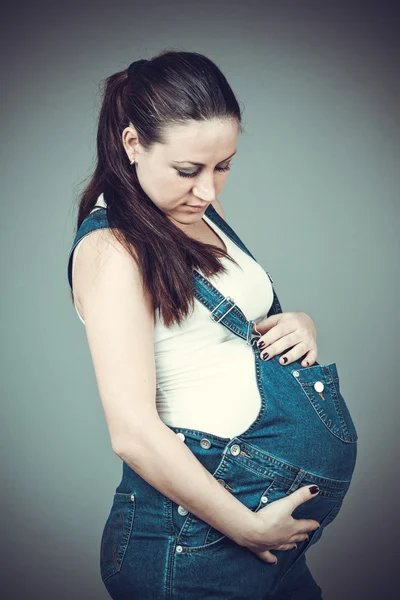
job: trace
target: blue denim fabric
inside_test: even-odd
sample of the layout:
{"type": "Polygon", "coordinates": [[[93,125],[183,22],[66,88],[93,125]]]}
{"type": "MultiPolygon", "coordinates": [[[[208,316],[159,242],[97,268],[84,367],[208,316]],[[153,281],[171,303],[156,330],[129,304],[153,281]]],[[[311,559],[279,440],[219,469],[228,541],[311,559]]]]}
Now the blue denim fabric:
{"type": "MultiPolygon", "coordinates": [[[[116,489],[101,539],[100,570],[102,580],[111,597],[117,600],[136,598],[158,600],[226,599],[249,600],[316,600],[322,598],[321,590],[308,569],[305,555],[309,547],[320,539],[324,529],[337,517],[350,484],[356,462],[358,434],[341,391],[336,363],[322,365],[317,362],[305,368],[300,365],[303,357],[286,366],[279,364],[279,355],[263,362],[256,344],[259,335],[252,332],[254,322],[248,320],[233,299],[225,297],[198,272],[193,270],[194,295],[210,312],[210,317],[218,324],[226,327],[249,345],[254,357],[255,374],[261,402],[259,414],[249,428],[240,435],[232,438],[223,438],[205,431],[174,427],[169,428],[179,436],[206,469],[227,489],[254,512],[306,485],[317,484],[321,491],[317,496],[297,507],[292,514],[295,519],[316,519],[321,527],[309,533],[309,540],[298,542],[295,550],[273,551],[279,560],[276,565],[267,563],[153,488],[124,462],[121,482],[116,489]]],[[[107,226],[106,209],[91,214],[82,224],[73,246],[92,229],[107,226]]],[[[256,260],[231,228],[210,205],[206,213],[239,247],[256,260]]],[[[276,291],[268,316],[282,312],[276,291]]]]}

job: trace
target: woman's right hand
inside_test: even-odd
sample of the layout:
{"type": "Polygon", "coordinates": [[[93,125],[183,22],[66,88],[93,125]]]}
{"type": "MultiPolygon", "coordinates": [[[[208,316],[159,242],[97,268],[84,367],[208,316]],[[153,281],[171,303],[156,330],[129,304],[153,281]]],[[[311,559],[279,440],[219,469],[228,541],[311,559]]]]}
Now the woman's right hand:
{"type": "Polygon", "coordinates": [[[278,561],[275,555],[270,552],[270,550],[288,550],[294,548],[297,541],[302,541],[308,539],[307,532],[317,530],[320,525],[317,521],[310,519],[294,519],[291,515],[295,508],[301,504],[317,496],[309,491],[314,486],[305,486],[298,489],[291,494],[279,499],[264,507],[254,514],[256,518],[255,529],[249,540],[246,541],[245,546],[255,553],[263,560],[269,563],[276,564],[278,561]]]}

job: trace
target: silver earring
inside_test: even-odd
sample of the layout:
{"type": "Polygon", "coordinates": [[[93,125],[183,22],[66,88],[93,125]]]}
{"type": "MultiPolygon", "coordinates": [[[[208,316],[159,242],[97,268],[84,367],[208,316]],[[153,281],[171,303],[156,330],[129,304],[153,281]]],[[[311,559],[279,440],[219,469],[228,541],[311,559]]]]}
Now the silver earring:
{"type": "Polygon", "coordinates": [[[131,165],[135,163],[135,159],[133,158],[130,162],[131,165]]]}

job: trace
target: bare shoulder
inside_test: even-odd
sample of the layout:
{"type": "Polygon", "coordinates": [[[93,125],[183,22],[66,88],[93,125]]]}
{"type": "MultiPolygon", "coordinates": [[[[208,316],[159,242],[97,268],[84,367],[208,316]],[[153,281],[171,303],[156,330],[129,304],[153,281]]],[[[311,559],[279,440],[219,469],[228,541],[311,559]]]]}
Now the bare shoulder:
{"type": "Polygon", "coordinates": [[[225,220],[226,220],[225,214],[224,214],[222,206],[219,200],[218,199],[214,201],[213,200],[212,205],[219,215],[225,220]]]}
{"type": "Polygon", "coordinates": [[[91,231],[80,243],[74,266],[73,279],[74,300],[86,322],[85,311],[86,298],[99,292],[95,286],[101,286],[104,279],[110,285],[133,285],[137,292],[144,295],[144,291],[141,287],[141,276],[136,262],[120,241],[116,238],[109,228],[91,231]]]}

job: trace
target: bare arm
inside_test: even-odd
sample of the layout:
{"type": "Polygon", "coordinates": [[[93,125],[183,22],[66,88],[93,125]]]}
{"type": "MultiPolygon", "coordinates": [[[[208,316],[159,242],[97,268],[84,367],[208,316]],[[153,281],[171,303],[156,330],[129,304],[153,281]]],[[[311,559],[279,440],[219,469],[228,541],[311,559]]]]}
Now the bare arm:
{"type": "Polygon", "coordinates": [[[258,526],[254,513],[220,485],[214,477],[208,472],[184,443],[159,418],[156,408],[156,378],[153,341],[154,315],[151,299],[147,298],[142,287],[139,271],[134,261],[107,229],[90,233],[82,243],[76,262],[73,281],[75,298],[85,322],[87,337],[95,371],[97,382],[114,452],[145,480],[163,494],[238,543],[245,546],[258,526]]]}

